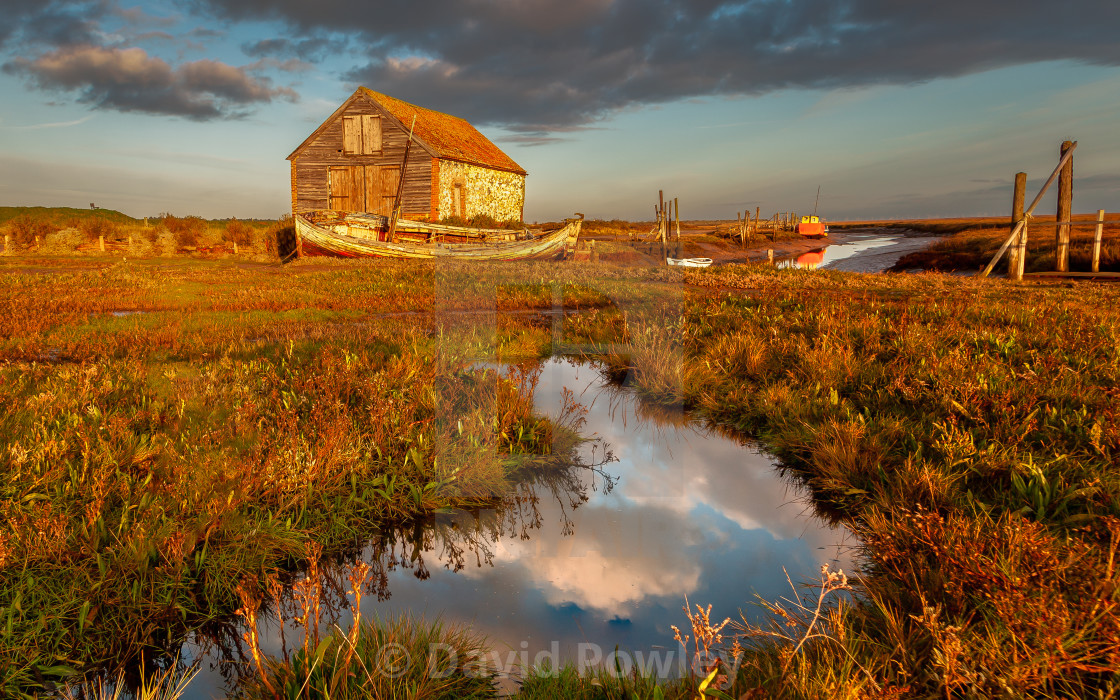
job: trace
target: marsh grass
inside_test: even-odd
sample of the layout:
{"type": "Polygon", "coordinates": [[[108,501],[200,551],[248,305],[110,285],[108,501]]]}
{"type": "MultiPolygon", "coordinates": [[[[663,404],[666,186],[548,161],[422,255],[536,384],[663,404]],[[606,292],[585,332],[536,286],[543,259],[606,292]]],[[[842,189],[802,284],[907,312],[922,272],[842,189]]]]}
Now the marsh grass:
{"type": "Polygon", "coordinates": [[[879,687],[915,695],[1106,695],[1115,692],[1120,649],[1116,525],[1120,512],[1120,480],[1113,467],[1120,452],[1120,424],[1116,387],[1120,382],[1120,322],[1114,312],[1118,294],[1112,287],[1066,287],[955,280],[927,276],[874,278],[830,274],[800,275],[739,268],[688,274],[690,281],[719,291],[690,299],[678,327],[631,318],[631,333],[653,348],[679,343],[682,368],[634,361],[611,372],[627,372],[640,390],[681,404],[711,420],[759,436],[832,512],[848,521],[865,544],[867,569],[854,590],[859,603],[840,612],[830,623],[840,644],[812,644],[811,664],[771,664],[767,693],[809,697],[827,688],[869,689],[869,675],[879,687]]]}
{"type": "MultiPolygon", "coordinates": [[[[392,523],[448,506],[484,503],[502,494],[524,455],[546,457],[564,431],[531,414],[524,389],[533,376],[504,376],[486,367],[497,358],[522,360],[550,353],[557,339],[602,358],[608,376],[626,381],[651,404],[671,405],[763,441],[831,514],[844,519],[865,543],[866,570],[853,582],[853,604],[824,611],[829,639],[812,639],[786,659],[781,644],[756,648],[733,682],[737,692],[758,696],[825,697],[881,693],[914,696],[1110,696],[1120,662],[1118,546],[1120,422],[1120,290],[1100,285],[1064,286],[936,276],[861,276],[740,266],[686,272],[534,263],[466,268],[371,262],[299,261],[283,268],[176,259],[84,268],[81,260],[56,275],[0,275],[0,463],[9,475],[0,494],[5,526],[0,533],[0,689],[11,696],[36,691],[73,670],[127,657],[139,648],[176,649],[186,631],[244,608],[237,586],[265,592],[274,574],[307,564],[309,540],[327,552],[392,523]],[[526,314],[560,307],[563,317],[526,314]]],[[[591,678],[571,678],[571,697],[610,692],[591,678]]],[[[525,692],[559,692],[551,678],[526,683],[525,692]]],[[[668,693],[634,678],[633,692],[668,693]]]]}
{"type": "MultiPolygon", "coordinates": [[[[330,552],[379,529],[445,508],[494,504],[508,490],[512,474],[575,444],[572,426],[533,414],[532,395],[537,375],[528,366],[506,374],[474,364],[493,350],[493,327],[456,316],[395,317],[397,310],[421,310],[434,302],[429,269],[370,266],[365,270],[285,275],[285,286],[276,285],[272,267],[250,275],[235,267],[190,264],[179,269],[121,265],[93,273],[0,277],[0,293],[7,312],[0,323],[0,435],[4,435],[0,461],[7,475],[0,496],[5,526],[0,535],[0,688],[11,696],[47,687],[78,669],[131,658],[142,649],[175,649],[189,629],[228,615],[240,605],[237,586],[264,587],[272,573],[305,562],[307,540],[330,552]]],[[[461,308],[500,304],[553,303],[551,285],[505,288],[514,301],[494,296],[494,286],[456,297],[461,308]]],[[[564,303],[606,304],[602,298],[574,287],[561,295],[564,303]]],[[[511,325],[509,343],[525,346],[511,325]]]]}

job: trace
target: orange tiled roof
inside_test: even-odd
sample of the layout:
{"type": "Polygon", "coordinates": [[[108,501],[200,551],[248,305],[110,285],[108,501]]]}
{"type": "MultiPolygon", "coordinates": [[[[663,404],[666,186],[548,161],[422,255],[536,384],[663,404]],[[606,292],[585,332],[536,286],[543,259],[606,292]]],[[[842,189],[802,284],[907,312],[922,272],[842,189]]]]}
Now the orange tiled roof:
{"type": "Polygon", "coordinates": [[[454,116],[417,106],[363,87],[362,91],[381,105],[407,128],[412,124],[412,117],[416,116],[415,135],[436,151],[437,157],[464,162],[489,168],[504,170],[526,175],[526,171],[465,120],[454,116]]]}

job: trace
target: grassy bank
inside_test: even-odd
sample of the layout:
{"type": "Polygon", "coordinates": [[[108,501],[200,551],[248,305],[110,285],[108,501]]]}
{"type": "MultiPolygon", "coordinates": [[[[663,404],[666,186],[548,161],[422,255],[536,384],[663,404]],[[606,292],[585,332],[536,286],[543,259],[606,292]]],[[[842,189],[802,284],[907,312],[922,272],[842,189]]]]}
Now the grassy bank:
{"type": "Polygon", "coordinates": [[[55,207],[0,207],[0,234],[7,243],[0,253],[5,256],[60,257],[86,256],[145,257],[179,255],[227,256],[236,253],[243,258],[265,260],[276,258],[276,233],[291,223],[285,220],[206,220],[196,216],[177,216],[168,212],[137,220],[114,210],[55,207]]]}
{"type": "MultiPolygon", "coordinates": [[[[174,648],[187,630],[261,599],[274,575],[376,530],[442,507],[495,499],[516,476],[517,455],[549,453],[558,427],[533,415],[525,384],[499,377],[478,363],[546,357],[557,342],[603,360],[608,378],[627,382],[650,403],[679,404],[717,424],[759,437],[813,491],[822,507],[847,520],[866,545],[867,575],[852,582],[855,604],[826,609],[820,619],[786,606],[777,629],[739,628],[743,663],[724,689],[733,697],[1110,696],[1120,660],[1120,476],[1113,467],[1120,449],[1120,291],[1101,286],[1067,287],[923,276],[869,276],[745,267],[688,271],[545,263],[473,267],[310,261],[285,267],[179,260],[141,261],[58,274],[0,274],[0,460],[9,475],[0,498],[6,523],[0,537],[0,665],[9,695],[141,647],[174,648]],[[526,313],[559,305],[584,312],[564,319],[558,339],[552,317],[526,313]]],[[[578,678],[569,673],[527,682],[526,696],[671,697],[694,688],[578,678]]]]}
{"type": "Polygon", "coordinates": [[[755,631],[742,642],[757,644],[741,670],[738,692],[761,686],[767,695],[802,697],[895,693],[910,696],[1112,696],[1118,689],[1115,669],[1120,665],[1120,576],[1114,562],[1120,539],[1120,476],[1114,468],[1120,451],[1120,320],[1114,312],[1120,296],[1113,288],[1063,288],[930,277],[856,277],[839,274],[787,274],[727,269],[688,273],[687,281],[713,291],[690,298],[675,327],[660,322],[631,326],[632,354],[608,356],[618,376],[627,370],[637,389],[653,401],[677,402],[721,424],[760,436],[833,512],[849,520],[865,542],[869,569],[856,588],[860,602],[835,618],[828,636],[799,648],[755,631]],[[650,357],[680,357],[680,363],[649,362],[650,357]]]}

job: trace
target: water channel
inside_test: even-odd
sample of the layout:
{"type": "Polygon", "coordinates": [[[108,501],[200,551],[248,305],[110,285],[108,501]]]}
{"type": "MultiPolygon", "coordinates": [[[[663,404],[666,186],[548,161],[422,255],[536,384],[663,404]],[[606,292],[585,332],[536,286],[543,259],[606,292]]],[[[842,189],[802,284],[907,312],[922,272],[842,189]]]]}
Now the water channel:
{"type": "Polygon", "coordinates": [[[784,259],[778,262],[779,267],[790,268],[839,270],[853,272],[878,273],[887,270],[908,253],[925,250],[936,237],[909,230],[869,228],[847,230],[834,235],[837,240],[821,239],[822,246],[784,259]]]}
{"type": "MultiPolygon", "coordinates": [[[[822,562],[852,571],[855,542],[843,527],[831,526],[815,514],[806,494],[777,472],[774,460],[748,442],[702,426],[676,410],[647,410],[626,390],[607,385],[595,365],[553,358],[542,365],[534,401],[538,410],[554,416],[561,408],[566,387],[588,411],[584,434],[594,439],[579,447],[584,467],[568,477],[523,485],[503,512],[450,514],[436,518],[423,533],[413,533],[411,546],[402,540],[370,543],[361,553],[382,574],[377,595],[368,595],[362,602],[362,617],[391,618],[401,613],[467,625],[488,637],[493,650],[556,662],[593,663],[595,654],[613,651],[679,653],[670,625],[689,628],[681,608],[686,596],[693,603],[712,604],[712,618],[759,617],[754,594],[770,599],[791,594],[787,574],[794,583],[816,580],[822,562]]],[[[200,633],[184,649],[181,661],[201,667],[186,696],[196,700],[225,697],[239,673],[249,672],[247,659],[200,633]]],[[[260,623],[263,651],[279,655],[282,649],[275,619],[260,623]]],[[[289,649],[300,631],[290,627],[285,632],[289,649]]],[[[339,624],[348,630],[349,613],[343,613],[339,624]]]]}

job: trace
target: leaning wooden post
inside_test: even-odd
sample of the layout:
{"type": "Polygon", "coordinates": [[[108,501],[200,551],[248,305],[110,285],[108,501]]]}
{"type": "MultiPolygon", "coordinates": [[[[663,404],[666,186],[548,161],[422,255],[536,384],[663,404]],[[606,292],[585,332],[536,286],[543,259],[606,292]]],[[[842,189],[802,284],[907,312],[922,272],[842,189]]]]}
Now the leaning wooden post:
{"type": "Polygon", "coordinates": [[[1012,230],[1011,234],[1000,247],[987,265],[980,273],[980,277],[987,277],[1017,236],[1026,220],[1031,216],[1045,193],[1057,177],[1059,173],[1073,153],[1077,146],[1076,140],[1060,161],[1058,165],[1044,184],[1030,205],[1024,213],[1024,219],[1012,230]]]}
{"type": "MultiPolygon", "coordinates": [[[[1011,221],[1011,226],[1015,227],[1023,217],[1024,201],[1025,201],[1026,173],[1020,172],[1015,175],[1011,221]]],[[[1025,253],[1025,248],[1018,246],[1014,246],[1009,252],[1009,265],[1008,269],[1010,274],[1014,275],[1019,266],[1019,262],[1018,258],[1021,247],[1025,253]]]]}
{"type": "Polygon", "coordinates": [[[105,248],[104,237],[103,235],[99,235],[99,246],[100,252],[105,252],[105,248]]]}
{"type": "Polygon", "coordinates": [[[1100,253],[1103,233],[1104,210],[1098,210],[1098,217],[1094,237],[1094,241],[1092,255],[1092,265],[1091,270],[1094,274],[1099,272],[1100,253]]]}
{"type": "MultiPolygon", "coordinates": [[[[1066,162],[1062,169],[1058,184],[1057,223],[1056,234],[1055,267],[1056,271],[1069,272],[1069,255],[1070,225],[1072,209],[1073,173],[1072,156],[1066,162]]],[[[1061,144],[1060,154],[1064,157],[1072,147],[1072,142],[1066,141],[1061,144]]]]}

